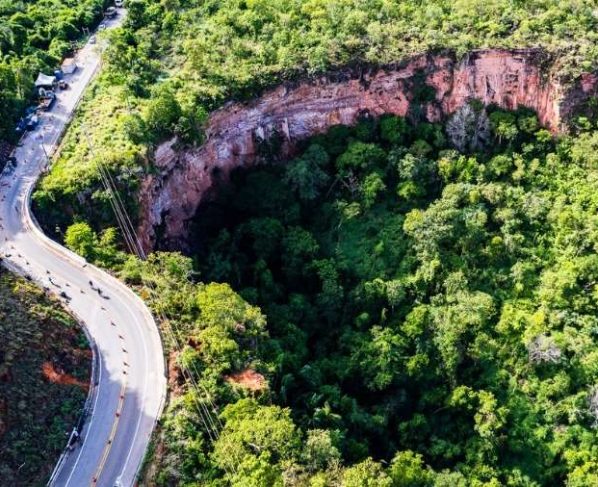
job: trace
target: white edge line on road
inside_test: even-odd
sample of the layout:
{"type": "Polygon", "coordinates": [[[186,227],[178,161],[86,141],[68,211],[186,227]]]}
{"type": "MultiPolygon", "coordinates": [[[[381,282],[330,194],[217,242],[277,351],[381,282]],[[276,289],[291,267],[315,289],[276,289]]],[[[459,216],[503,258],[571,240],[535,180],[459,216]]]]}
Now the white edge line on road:
{"type": "MultiPolygon", "coordinates": [[[[82,454],[88,443],[87,438],[88,440],[89,433],[94,422],[95,418],[92,413],[89,423],[87,425],[87,432],[84,439],[82,444],[78,455],[72,468],[69,476],[64,487],[68,487],[82,454]]],[[[98,360],[99,366],[98,381],[98,385],[96,395],[93,406],[92,411],[95,411],[96,406],[100,395],[102,371],[102,360],[100,359],[98,360]]]]}
{"type": "MultiPolygon", "coordinates": [[[[133,446],[135,445],[135,441],[138,435],[141,423],[144,413],[140,411],[133,439],[129,447],[129,451],[121,472],[119,476],[123,475],[130,460],[131,455],[133,450],[133,446]]],[[[147,395],[147,387],[148,385],[147,374],[143,374],[143,380],[144,384],[143,389],[143,400],[139,403],[140,407],[145,404],[145,400],[147,395]]],[[[132,313],[133,319],[140,334],[143,338],[143,329],[140,324],[135,313],[132,313]]],[[[144,355],[149,358],[147,351],[146,339],[142,340],[143,344],[144,355]]],[[[129,307],[125,304],[125,308],[129,311],[129,307]]]]}
{"type": "MultiPolygon", "coordinates": [[[[16,201],[26,208],[24,212],[26,224],[33,233],[37,235],[40,242],[46,249],[64,259],[80,263],[87,263],[81,257],[48,238],[42,231],[31,210],[31,197],[37,177],[34,177],[34,182],[25,191],[25,197],[19,202],[19,194],[16,201]]],[[[121,291],[140,304],[141,315],[151,328],[158,333],[158,344],[161,343],[160,331],[152,314],[140,297],[123,283],[109,274],[90,265],[91,270],[100,274],[102,280],[112,280],[113,285],[116,284],[116,289],[121,291]]],[[[98,62],[89,76],[85,81],[85,87],[80,94],[71,110],[70,115],[65,119],[63,128],[57,132],[53,131],[50,141],[41,140],[42,149],[48,148],[48,154],[53,156],[57,148],[56,144],[65,131],[68,125],[72,120],[76,110],[82,99],[88,85],[97,75],[102,62],[98,62]]],[[[84,450],[89,443],[88,439],[89,433],[96,417],[93,413],[97,404],[100,394],[102,371],[102,362],[98,360],[99,364],[98,375],[98,387],[94,389],[96,396],[93,402],[93,407],[90,411],[91,418],[86,426],[87,432],[76,460],[73,466],[65,487],[71,482],[74,473],[84,450]]],[[[152,432],[164,408],[166,396],[166,365],[164,361],[162,374],[157,378],[161,384],[161,393],[157,410],[157,415],[153,419],[152,432]]],[[[132,314],[137,328],[143,335],[143,327],[136,315],[130,311],[131,308],[124,303],[124,307],[132,314]]],[[[149,385],[148,374],[144,374],[143,402],[146,399],[149,385]]],[[[133,445],[131,445],[121,475],[124,474],[133,452],[133,445]]],[[[133,444],[138,436],[142,418],[140,413],[137,423],[133,444]]],[[[148,359],[148,343],[143,339],[143,347],[145,355],[148,359]]],[[[141,460],[133,476],[135,481],[142,462],[141,460]]],[[[158,354],[163,356],[164,352],[163,347],[159,347],[158,354]]],[[[84,320],[79,319],[80,325],[87,326],[84,320]]],[[[157,344],[152,340],[152,349],[157,344]]],[[[97,354],[101,355],[98,350],[97,354]]]]}

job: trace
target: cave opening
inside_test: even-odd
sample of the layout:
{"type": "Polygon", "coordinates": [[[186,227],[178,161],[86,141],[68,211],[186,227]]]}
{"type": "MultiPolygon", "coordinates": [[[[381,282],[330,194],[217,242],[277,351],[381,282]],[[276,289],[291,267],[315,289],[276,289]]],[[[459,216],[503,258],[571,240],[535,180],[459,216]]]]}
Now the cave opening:
{"type": "MultiPolygon", "coordinates": [[[[268,392],[275,403],[290,408],[297,424],[304,429],[329,429],[348,463],[369,457],[390,460],[396,451],[411,450],[421,453],[432,467],[442,469],[466,461],[467,444],[475,442],[477,397],[473,393],[470,406],[454,403],[455,390],[491,390],[494,398],[506,397],[500,353],[484,358],[476,334],[498,341],[492,329],[500,321],[500,307],[519,284],[510,275],[523,249],[510,253],[505,246],[506,222],[498,215],[513,204],[498,196],[510,183],[525,191],[531,183],[520,178],[522,152],[528,165],[535,167],[554,148],[531,110],[506,111],[473,103],[442,124],[415,123],[394,115],[362,119],[354,126],[337,126],[304,142],[295,158],[232,171],[228,181],[220,183],[198,210],[193,220],[189,249],[202,282],[226,282],[247,301],[260,307],[268,319],[269,340],[258,353],[265,363],[276,364],[268,392]]],[[[530,245],[543,221],[531,223],[521,247],[530,245]]],[[[526,347],[513,347],[516,360],[527,361],[526,347]]],[[[499,461],[518,463],[510,450],[499,461]]],[[[521,465],[531,473],[537,464],[521,465]]],[[[535,446],[531,456],[542,455],[535,446]]]]}

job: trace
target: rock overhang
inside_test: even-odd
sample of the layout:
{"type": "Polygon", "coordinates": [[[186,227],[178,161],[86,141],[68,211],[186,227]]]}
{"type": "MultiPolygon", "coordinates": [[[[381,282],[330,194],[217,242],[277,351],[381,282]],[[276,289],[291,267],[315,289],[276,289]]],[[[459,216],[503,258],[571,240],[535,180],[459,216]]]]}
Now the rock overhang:
{"type": "Polygon", "coordinates": [[[227,178],[232,170],[253,165],[258,158],[260,142],[275,136],[280,139],[280,148],[282,156],[290,156],[301,141],[321,133],[338,124],[352,125],[365,113],[375,116],[390,114],[405,116],[417,105],[422,117],[431,122],[441,121],[472,100],[510,110],[525,107],[535,110],[541,124],[554,133],[563,130],[567,121],[591,97],[597,95],[598,77],[589,72],[573,82],[562,82],[555,61],[544,49],[483,49],[472,51],[459,59],[451,52],[427,53],[387,66],[355,66],[319,76],[287,82],[266,91],[250,102],[230,102],[210,115],[206,125],[204,145],[197,148],[180,148],[174,138],[160,145],[155,152],[155,165],[159,171],[143,180],[140,193],[141,205],[139,235],[146,249],[151,249],[155,243],[157,226],[163,226],[165,240],[179,246],[187,236],[189,222],[217,179],[227,178]],[[433,96],[424,100],[417,99],[416,94],[423,84],[433,90],[433,96]]]}

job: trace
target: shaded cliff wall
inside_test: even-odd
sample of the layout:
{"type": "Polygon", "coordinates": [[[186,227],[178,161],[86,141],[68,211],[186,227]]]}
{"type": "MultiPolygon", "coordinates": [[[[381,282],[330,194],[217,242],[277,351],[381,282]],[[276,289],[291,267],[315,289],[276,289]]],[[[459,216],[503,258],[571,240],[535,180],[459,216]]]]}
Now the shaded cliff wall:
{"type": "Polygon", "coordinates": [[[234,168],[252,165],[257,160],[258,140],[266,140],[275,133],[283,138],[282,153],[291,155],[296,143],[312,135],[325,132],[334,124],[354,124],[359,116],[366,112],[375,116],[389,113],[404,116],[417,104],[422,116],[429,121],[439,121],[473,99],[511,109],[524,106],[536,111],[542,124],[554,132],[561,130],[568,116],[590,96],[596,95],[596,76],[586,74],[573,88],[565,89],[555,74],[556,70],[544,51],[533,49],[519,50],[484,50],[472,52],[459,62],[450,54],[429,54],[416,57],[399,64],[377,69],[349,70],[277,87],[248,103],[230,103],[210,115],[207,125],[206,141],[200,148],[179,150],[175,139],[160,145],[155,154],[156,174],[148,177],[142,184],[139,235],[145,247],[150,250],[155,243],[157,227],[164,231],[161,237],[170,247],[184,244],[189,221],[217,178],[225,179],[234,168]],[[414,88],[423,83],[435,89],[435,98],[422,104],[414,98],[414,88]]]}

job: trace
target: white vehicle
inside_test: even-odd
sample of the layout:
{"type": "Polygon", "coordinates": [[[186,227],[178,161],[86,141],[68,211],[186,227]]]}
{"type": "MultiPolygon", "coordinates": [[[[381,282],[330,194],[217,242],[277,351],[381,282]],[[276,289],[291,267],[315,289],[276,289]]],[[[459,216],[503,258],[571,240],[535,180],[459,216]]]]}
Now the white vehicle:
{"type": "Polygon", "coordinates": [[[123,2],[124,4],[123,0],[115,0],[114,3],[115,7],[119,8],[123,7],[123,2]]]}

